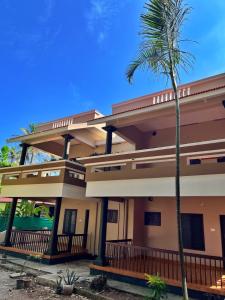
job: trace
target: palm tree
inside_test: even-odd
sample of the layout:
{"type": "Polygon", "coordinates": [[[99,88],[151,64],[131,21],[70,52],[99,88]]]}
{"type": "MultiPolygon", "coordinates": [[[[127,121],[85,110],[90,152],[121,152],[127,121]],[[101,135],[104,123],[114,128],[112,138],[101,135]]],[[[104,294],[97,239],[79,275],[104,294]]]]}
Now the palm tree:
{"type": "Polygon", "coordinates": [[[181,275],[182,279],[183,299],[188,300],[188,294],[186,280],[186,274],[184,262],[183,245],[182,234],[180,192],[180,116],[179,97],[177,83],[181,69],[187,70],[193,63],[193,56],[189,53],[181,49],[181,44],[184,41],[181,37],[181,28],[187,16],[190,12],[190,7],[185,5],[183,0],[153,0],[146,3],[146,12],[140,16],[143,27],[141,34],[143,40],[140,47],[139,55],[129,66],[126,75],[130,83],[136,70],[142,67],[152,70],[154,73],[163,75],[170,79],[174,93],[176,113],[176,176],[175,180],[176,202],[177,227],[179,251],[181,275]]]}
{"type": "MultiPolygon", "coordinates": [[[[22,132],[26,135],[29,135],[36,132],[36,125],[34,123],[30,123],[28,126],[28,128],[20,128],[22,132]]],[[[37,154],[37,150],[32,147],[29,147],[28,151],[29,159],[29,164],[32,164],[33,161],[36,154],[37,154]]]]}

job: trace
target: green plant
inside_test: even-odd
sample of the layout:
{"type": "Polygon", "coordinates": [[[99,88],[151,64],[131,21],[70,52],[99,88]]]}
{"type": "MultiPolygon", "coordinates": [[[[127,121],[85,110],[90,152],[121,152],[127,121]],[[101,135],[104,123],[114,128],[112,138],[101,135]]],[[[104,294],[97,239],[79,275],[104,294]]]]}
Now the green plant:
{"type": "Polygon", "coordinates": [[[158,300],[167,298],[166,291],[166,285],[165,283],[158,275],[156,276],[146,274],[145,277],[146,275],[147,284],[150,289],[150,295],[145,298],[147,300],[158,300]]]}
{"type": "Polygon", "coordinates": [[[59,276],[56,281],[56,291],[55,289],[56,294],[61,294],[63,289],[62,284],[62,278],[63,277],[59,276]]]}
{"type": "Polygon", "coordinates": [[[37,216],[40,214],[45,217],[49,219],[53,219],[49,216],[49,208],[47,207],[48,206],[42,205],[35,207],[35,202],[24,199],[22,199],[20,203],[17,205],[16,214],[17,216],[22,217],[26,217],[37,216]]]}
{"type": "Polygon", "coordinates": [[[66,273],[67,274],[63,275],[62,280],[63,280],[65,285],[73,285],[77,282],[79,278],[74,271],[70,271],[68,268],[66,271],[66,273]]]}
{"type": "Polygon", "coordinates": [[[126,75],[130,83],[136,70],[142,67],[143,68],[150,69],[153,73],[165,76],[167,80],[170,80],[173,90],[175,102],[176,130],[176,136],[175,140],[176,146],[176,175],[175,179],[177,228],[181,276],[183,295],[184,299],[188,300],[188,294],[184,261],[182,234],[181,218],[180,179],[180,107],[178,87],[177,82],[180,78],[180,69],[187,71],[193,62],[193,56],[182,48],[182,43],[187,40],[182,37],[182,30],[183,24],[190,12],[190,7],[185,4],[183,0],[148,0],[145,6],[146,11],[141,16],[142,28],[141,35],[143,39],[141,45],[137,58],[129,65],[126,75]]]}
{"type": "Polygon", "coordinates": [[[90,286],[90,288],[95,291],[100,292],[104,290],[106,288],[107,284],[107,277],[103,275],[101,275],[96,277],[91,281],[90,286]]]}
{"type": "Polygon", "coordinates": [[[0,208],[0,216],[5,216],[5,217],[9,215],[11,207],[11,203],[6,203],[4,208],[0,208]]]}

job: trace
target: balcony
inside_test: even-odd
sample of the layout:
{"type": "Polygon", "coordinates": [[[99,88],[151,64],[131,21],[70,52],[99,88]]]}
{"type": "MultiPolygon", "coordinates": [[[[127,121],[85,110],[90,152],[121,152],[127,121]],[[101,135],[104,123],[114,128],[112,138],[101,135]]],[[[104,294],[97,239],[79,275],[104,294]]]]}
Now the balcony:
{"type": "Polygon", "coordinates": [[[78,163],[61,159],[60,161],[56,161],[33,165],[25,165],[16,167],[0,168],[0,174],[2,177],[1,186],[2,184],[1,196],[14,197],[33,197],[31,198],[40,197],[74,197],[78,196],[82,198],[85,197],[85,168],[78,163]]]}
{"type": "MultiPolygon", "coordinates": [[[[113,197],[124,197],[131,196],[138,197],[161,196],[175,196],[175,186],[174,182],[175,172],[175,146],[148,149],[131,152],[99,156],[91,158],[80,159],[87,167],[86,177],[87,185],[87,196],[94,197],[102,197],[106,196],[113,197]]],[[[181,145],[181,196],[225,196],[225,190],[224,182],[225,178],[225,141],[217,140],[191,144],[187,144],[181,145]]]]}

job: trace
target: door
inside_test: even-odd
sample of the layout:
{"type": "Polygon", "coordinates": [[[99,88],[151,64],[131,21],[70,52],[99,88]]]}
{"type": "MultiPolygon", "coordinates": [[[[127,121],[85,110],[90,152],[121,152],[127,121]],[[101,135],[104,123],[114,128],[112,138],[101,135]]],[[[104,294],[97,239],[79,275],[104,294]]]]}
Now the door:
{"type": "Polygon", "coordinates": [[[64,215],[63,230],[63,234],[75,234],[76,228],[77,210],[75,209],[65,209],[64,215]]]}
{"type": "MultiPolygon", "coordinates": [[[[225,215],[221,215],[220,218],[221,232],[221,236],[222,252],[222,256],[225,257],[225,215]]],[[[224,268],[225,266],[225,260],[224,262],[224,268]]]]}

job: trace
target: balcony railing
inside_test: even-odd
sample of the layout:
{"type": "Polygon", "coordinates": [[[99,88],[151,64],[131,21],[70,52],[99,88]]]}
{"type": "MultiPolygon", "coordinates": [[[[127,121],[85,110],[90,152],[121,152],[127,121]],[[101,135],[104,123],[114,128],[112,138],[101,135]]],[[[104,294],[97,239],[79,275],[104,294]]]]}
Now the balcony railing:
{"type": "MultiPolygon", "coordinates": [[[[135,246],[123,243],[117,243],[107,242],[106,253],[110,266],[116,269],[145,274],[158,275],[167,280],[181,281],[179,258],[179,252],[175,251],[135,246]]],[[[224,266],[225,258],[221,257],[204,255],[189,253],[185,253],[184,256],[187,281],[188,283],[221,288],[225,287],[224,278],[225,273],[224,266]]]]}
{"type": "Polygon", "coordinates": [[[0,174],[2,174],[2,186],[7,185],[39,184],[54,183],[65,183],[74,185],[84,187],[86,186],[85,181],[85,169],[81,164],[70,161],[64,160],[59,160],[61,161],[56,161],[39,164],[31,165],[25,165],[16,167],[0,168],[0,174]]]}
{"type": "MultiPolygon", "coordinates": [[[[48,249],[51,237],[51,231],[37,231],[39,232],[32,231],[12,230],[11,239],[10,237],[11,246],[18,249],[27,251],[28,252],[42,254],[46,254],[48,249]]],[[[72,255],[81,254],[86,252],[87,235],[83,234],[69,234],[71,235],[63,234],[58,234],[57,250],[59,254],[64,253],[68,253],[72,255]]]]}
{"type": "MultiPolygon", "coordinates": [[[[173,146],[166,147],[147,149],[124,153],[119,153],[86,158],[80,160],[87,166],[86,179],[87,181],[131,179],[166,177],[175,177],[175,147],[173,146]]],[[[192,144],[187,144],[181,145],[181,176],[199,175],[218,174],[224,174],[225,150],[225,140],[216,140],[214,141],[209,141],[192,144]]]]}

